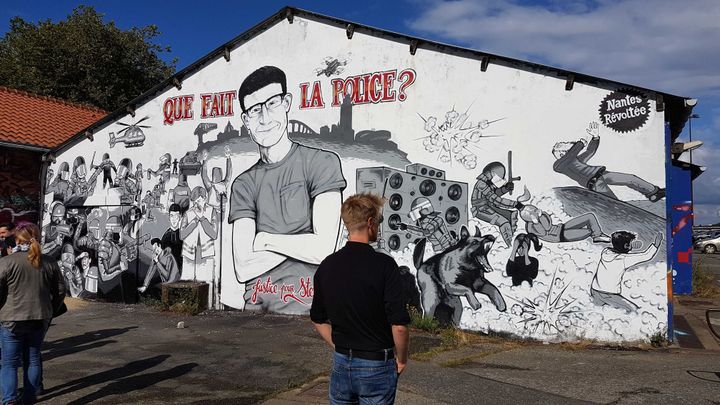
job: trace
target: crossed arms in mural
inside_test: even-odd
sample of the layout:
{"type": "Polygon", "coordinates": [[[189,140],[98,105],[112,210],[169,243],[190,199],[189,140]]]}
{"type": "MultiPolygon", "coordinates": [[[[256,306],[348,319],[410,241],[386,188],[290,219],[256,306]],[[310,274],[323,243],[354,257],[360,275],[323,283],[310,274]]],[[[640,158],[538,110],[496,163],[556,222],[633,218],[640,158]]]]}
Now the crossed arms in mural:
{"type": "Polygon", "coordinates": [[[341,191],[329,191],[315,196],[312,208],[312,214],[313,232],[301,234],[274,234],[263,232],[256,233],[256,224],[254,218],[239,218],[233,222],[233,253],[236,276],[239,282],[244,283],[272,269],[289,257],[312,264],[318,264],[334,251],[340,223],[340,209],[342,202],[341,191]]]}

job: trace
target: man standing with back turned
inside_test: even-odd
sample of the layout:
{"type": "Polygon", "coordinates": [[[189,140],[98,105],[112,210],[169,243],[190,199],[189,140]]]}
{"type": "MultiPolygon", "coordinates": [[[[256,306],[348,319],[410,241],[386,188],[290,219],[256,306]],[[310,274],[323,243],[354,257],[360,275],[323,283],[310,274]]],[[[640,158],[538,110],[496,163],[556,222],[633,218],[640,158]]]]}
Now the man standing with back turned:
{"type": "Polygon", "coordinates": [[[394,404],[398,375],[403,372],[407,362],[410,318],[404,306],[402,285],[397,264],[392,257],[374,251],[369,243],[377,240],[379,223],[384,202],[381,197],[371,194],[360,194],[349,197],[342,205],[341,216],[349,234],[347,244],[339,251],[328,256],[320,265],[314,277],[314,296],[310,312],[312,322],[323,339],[335,350],[329,394],[330,404],[368,403],[379,404],[394,404]]]}

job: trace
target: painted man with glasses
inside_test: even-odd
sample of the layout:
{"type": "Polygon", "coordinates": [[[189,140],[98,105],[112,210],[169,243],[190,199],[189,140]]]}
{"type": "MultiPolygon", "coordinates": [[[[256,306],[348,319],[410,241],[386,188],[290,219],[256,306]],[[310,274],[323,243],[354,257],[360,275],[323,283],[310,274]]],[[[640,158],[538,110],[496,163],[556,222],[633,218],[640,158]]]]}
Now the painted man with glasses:
{"type": "Polygon", "coordinates": [[[233,253],[235,273],[238,281],[245,284],[245,308],[292,314],[308,314],[313,295],[312,280],[319,263],[335,249],[339,229],[342,192],[346,186],[338,156],[331,152],[305,146],[288,139],[288,116],[292,103],[292,95],[288,93],[285,73],[277,67],[265,66],[251,73],[242,83],[238,92],[242,121],[259,149],[260,160],[236,178],[232,185],[228,220],[233,226],[233,253]]]}

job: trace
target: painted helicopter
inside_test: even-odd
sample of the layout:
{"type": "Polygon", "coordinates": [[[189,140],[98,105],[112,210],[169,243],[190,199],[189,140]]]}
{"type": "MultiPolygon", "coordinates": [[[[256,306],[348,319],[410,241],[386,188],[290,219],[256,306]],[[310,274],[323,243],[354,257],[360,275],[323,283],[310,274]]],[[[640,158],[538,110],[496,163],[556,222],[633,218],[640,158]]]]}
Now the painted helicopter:
{"type": "Polygon", "coordinates": [[[146,138],[141,128],[150,128],[150,126],[144,125],[138,125],[149,118],[149,115],[132,124],[128,124],[121,122],[116,123],[126,127],[117,132],[117,137],[112,131],[109,135],[110,137],[109,141],[110,149],[114,147],[116,143],[124,143],[126,148],[142,146],[146,138]],[[124,132],[126,133],[123,136],[119,136],[124,132]]]}

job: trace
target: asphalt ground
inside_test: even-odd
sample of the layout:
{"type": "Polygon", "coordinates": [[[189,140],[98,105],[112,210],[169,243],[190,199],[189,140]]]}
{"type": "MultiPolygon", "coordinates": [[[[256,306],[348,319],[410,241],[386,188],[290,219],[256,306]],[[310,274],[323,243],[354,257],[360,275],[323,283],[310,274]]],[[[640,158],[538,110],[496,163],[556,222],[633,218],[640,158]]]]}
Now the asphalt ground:
{"type": "MultiPolygon", "coordinates": [[[[331,353],[315,332],[307,318],[237,312],[210,312],[193,317],[164,313],[142,305],[123,305],[70,300],[70,312],[55,320],[49,331],[43,352],[45,362],[43,403],[54,404],[196,404],[274,404],[327,403],[327,382],[331,353]],[[185,322],[185,329],[176,328],[179,321],[185,322]]],[[[412,357],[407,370],[400,378],[397,404],[556,403],[670,403],[717,404],[720,399],[720,350],[672,348],[652,349],[594,347],[586,344],[547,345],[471,335],[464,344],[451,350],[441,350],[439,337],[414,331],[411,339],[412,357]]],[[[689,314],[697,311],[692,307],[680,305],[689,314]]]]}

